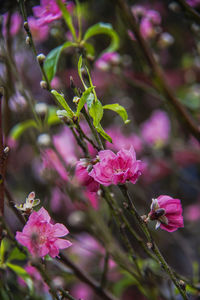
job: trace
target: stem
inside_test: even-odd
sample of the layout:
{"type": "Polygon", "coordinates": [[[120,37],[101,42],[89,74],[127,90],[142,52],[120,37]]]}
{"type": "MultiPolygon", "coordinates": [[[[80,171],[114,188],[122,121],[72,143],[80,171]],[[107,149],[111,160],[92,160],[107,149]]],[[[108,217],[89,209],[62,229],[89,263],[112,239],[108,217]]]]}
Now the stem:
{"type": "Polygon", "coordinates": [[[139,29],[135,18],[125,0],[118,0],[113,2],[118,4],[121,13],[124,19],[124,22],[128,25],[129,29],[133,31],[140,47],[151,69],[156,81],[155,88],[164,95],[168,102],[172,104],[181,120],[188,132],[189,132],[193,135],[200,141],[200,130],[195,121],[191,117],[188,112],[185,108],[175,96],[170,88],[167,83],[163,72],[160,67],[157,63],[149,46],[142,36],[139,29]]]}
{"type": "Polygon", "coordinates": [[[110,252],[106,251],[104,259],[104,265],[102,274],[101,279],[100,287],[103,288],[105,287],[107,278],[108,267],[109,259],[109,253],[110,252]]]}
{"type": "Polygon", "coordinates": [[[158,247],[152,237],[146,223],[143,220],[140,216],[136,209],[125,185],[119,187],[122,193],[127,201],[128,202],[130,211],[134,217],[137,221],[140,227],[144,233],[147,239],[149,244],[152,245],[152,250],[157,257],[163,267],[165,271],[169,276],[179,291],[183,298],[183,299],[187,300],[188,298],[185,291],[182,289],[174,273],[168,264],[165,259],[162,255],[158,247]]]}
{"type": "Polygon", "coordinates": [[[91,278],[82,270],[76,265],[66,256],[61,253],[60,252],[60,257],[59,261],[63,263],[73,270],[74,274],[82,281],[89,285],[95,292],[95,293],[101,297],[101,299],[108,300],[117,300],[116,298],[107,291],[99,287],[98,283],[91,278]]]}
{"type": "Polygon", "coordinates": [[[193,20],[200,25],[200,16],[198,12],[189,5],[186,1],[182,0],[176,0],[182,8],[186,13],[186,15],[187,13],[189,17],[190,16],[192,20],[193,20]]]}

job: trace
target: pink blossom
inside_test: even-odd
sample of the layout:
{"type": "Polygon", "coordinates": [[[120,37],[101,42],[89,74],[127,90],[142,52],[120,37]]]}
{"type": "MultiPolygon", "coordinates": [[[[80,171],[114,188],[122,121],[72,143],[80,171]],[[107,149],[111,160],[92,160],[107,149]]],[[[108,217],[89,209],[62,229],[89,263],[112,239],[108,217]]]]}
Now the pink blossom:
{"type": "Polygon", "coordinates": [[[146,143],[147,143],[151,146],[154,146],[159,147],[167,143],[168,139],[169,139],[170,129],[170,122],[168,116],[165,112],[160,110],[155,110],[157,111],[154,111],[150,118],[142,124],[141,128],[141,132],[142,136],[146,143]]]}
{"type": "Polygon", "coordinates": [[[112,184],[117,184],[121,183],[122,184],[129,181],[135,184],[138,178],[141,174],[141,161],[137,160],[133,146],[128,150],[122,149],[116,154],[109,150],[100,151],[98,155],[99,157],[99,162],[94,165],[92,171],[88,174],[101,184],[108,186],[112,184]]]}
{"type": "MultiPolygon", "coordinates": [[[[56,0],[41,0],[41,2],[40,6],[37,6],[33,7],[33,13],[35,17],[39,20],[41,25],[47,24],[52,22],[53,21],[61,18],[62,17],[62,13],[59,7],[56,2],[56,0]]],[[[71,13],[73,9],[71,8],[73,7],[71,1],[69,4],[69,7],[67,5],[67,9],[69,8],[69,12],[71,13]]],[[[64,0],[63,0],[63,2],[64,4],[64,0]]]]}
{"type": "Polygon", "coordinates": [[[140,153],[142,150],[143,144],[142,146],[142,141],[139,136],[138,136],[135,134],[124,135],[120,130],[121,129],[114,127],[112,127],[106,130],[106,131],[112,139],[112,143],[106,142],[107,147],[115,151],[118,151],[123,148],[126,149],[130,149],[131,146],[133,146],[136,153],[140,153]]]}
{"type": "Polygon", "coordinates": [[[187,0],[187,2],[190,6],[195,7],[200,5],[200,0],[187,0]]]}
{"type": "Polygon", "coordinates": [[[93,291],[87,284],[80,282],[81,283],[77,283],[74,285],[73,286],[70,292],[72,295],[78,299],[85,299],[90,300],[94,299],[93,296],[93,291]]]}
{"type": "Polygon", "coordinates": [[[95,64],[96,68],[101,69],[99,70],[105,71],[109,69],[110,69],[111,66],[114,65],[118,64],[120,61],[120,55],[116,52],[107,52],[109,53],[105,53],[97,60],[96,60],[95,64]]]}
{"type": "Polygon", "coordinates": [[[28,20],[28,21],[33,38],[36,42],[42,42],[46,40],[48,36],[49,32],[49,29],[47,25],[42,25],[39,20],[33,17],[29,17],[28,20]]]}
{"type": "Polygon", "coordinates": [[[157,223],[156,228],[160,227],[164,230],[171,232],[175,231],[179,228],[184,226],[183,222],[182,209],[181,203],[179,199],[175,199],[167,195],[160,195],[157,199],[153,199],[152,201],[151,208],[149,215],[150,220],[157,220],[157,223]]]}
{"type": "MultiPolygon", "coordinates": [[[[10,32],[11,36],[15,36],[18,32],[20,29],[22,21],[22,19],[19,13],[17,12],[16,12],[11,15],[10,26],[10,32]]],[[[4,13],[3,20],[3,35],[6,36],[7,31],[6,26],[8,19],[8,13],[6,13],[5,15],[4,13]]]]}
{"type": "Polygon", "coordinates": [[[58,238],[64,236],[68,234],[69,232],[63,224],[57,223],[54,226],[51,222],[50,216],[46,210],[42,207],[38,212],[33,212],[30,216],[27,223],[24,227],[22,232],[17,231],[16,236],[17,241],[24,246],[28,248],[28,249],[32,255],[37,256],[43,257],[48,254],[52,257],[56,257],[59,253],[59,249],[63,249],[67,248],[71,246],[71,242],[67,240],[58,238]]]}
{"type": "Polygon", "coordinates": [[[198,221],[200,218],[200,204],[194,204],[187,206],[185,209],[185,213],[184,215],[186,220],[193,222],[198,221]]]}
{"type": "Polygon", "coordinates": [[[79,183],[83,186],[87,187],[87,190],[90,192],[97,192],[99,188],[99,183],[97,182],[90,176],[89,175],[87,168],[88,163],[84,160],[81,160],[77,162],[76,166],[75,175],[79,183]]]}
{"type": "Polygon", "coordinates": [[[43,154],[42,152],[43,165],[44,169],[51,169],[56,171],[60,176],[60,178],[64,180],[64,181],[68,181],[68,174],[64,166],[60,160],[58,156],[55,152],[55,151],[49,148],[49,149],[44,150],[43,154]]]}

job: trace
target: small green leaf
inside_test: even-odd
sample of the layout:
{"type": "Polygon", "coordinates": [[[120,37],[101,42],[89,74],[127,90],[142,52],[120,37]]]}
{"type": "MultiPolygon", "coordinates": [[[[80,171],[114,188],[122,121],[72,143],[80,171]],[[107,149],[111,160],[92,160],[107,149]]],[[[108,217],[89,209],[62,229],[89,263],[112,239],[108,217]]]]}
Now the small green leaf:
{"type": "Polygon", "coordinates": [[[45,60],[44,65],[44,69],[46,74],[49,81],[51,81],[55,75],[57,70],[58,64],[59,59],[62,51],[67,48],[69,47],[76,46],[76,44],[70,41],[68,41],[64,43],[64,44],[57,47],[50,51],[45,60]]]}
{"type": "Polygon", "coordinates": [[[100,34],[102,34],[109,35],[111,39],[111,42],[108,48],[103,51],[106,52],[111,52],[116,51],[119,47],[119,37],[115,30],[113,29],[111,24],[105,23],[97,23],[89,28],[86,32],[84,36],[83,40],[86,41],[93,36],[100,34]]]}
{"type": "Polygon", "coordinates": [[[97,131],[102,135],[102,137],[111,143],[112,143],[112,139],[111,138],[104,130],[101,125],[102,124],[98,124],[96,127],[97,131]]]}
{"type": "Polygon", "coordinates": [[[94,57],[95,53],[95,50],[93,45],[89,43],[86,43],[85,41],[84,46],[84,47],[86,51],[87,55],[89,55],[93,57],[94,57]]]}
{"type": "Polygon", "coordinates": [[[32,280],[30,276],[25,269],[20,266],[10,263],[7,263],[7,266],[12,270],[20,277],[25,281],[31,292],[33,291],[33,284],[32,280]]]}
{"type": "Polygon", "coordinates": [[[101,120],[103,116],[103,107],[100,101],[98,100],[94,101],[93,101],[89,110],[89,113],[90,115],[93,119],[93,123],[95,127],[97,127],[101,120]]]}
{"type": "Polygon", "coordinates": [[[10,137],[16,140],[18,140],[23,133],[28,129],[33,128],[38,128],[38,126],[36,122],[32,119],[30,119],[15,125],[12,129],[10,133],[10,137]]]}
{"type": "Polygon", "coordinates": [[[55,90],[51,90],[51,92],[55,97],[60,105],[64,108],[67,114],[67,117],[72,118],[74,115],[74,113],[68,105],[64,97],[55,90]]]}
{"type": "Polygon", "coordinates": [[[84,82],[82,75],[82,54],[79,58],[78,65],[78,73],[82,83],[86,91],[87,87],[86,84],[84,82]]]}
{"type": "Polygon", "coordinates": [[[62,0],[56,0],[57,3],[61,11],[62,11],[63,17],[71,32],[74,39],[75,40],[77,39],[76,34],[76,32],[72,22],[72,18],[66,7],[63,3],[62,0]]]}
{"type": "Polygon", "coordinates": [[[87,101],[88,97],[90,97],[90,95],[93,89],[93,87],[91,87],[89,88],[83,92],[83,93],[77,107],[76,115],[77,117],[79,116],[81,111],[83,107],[87,101]]]}
{"type": "Polygon", "coordinates": [[[3,239],[2,239],[0,247],[0,264],[3,264],[5,260],[5,254],[8,249],[10,245],[9,240],[5,238],[3,239]]]}
{"type": "Polygon", "coordinates": [[[124,122],[126,124],[130,122],[130,120],[128,120],[128,116],[126,111],[125,108],[117,103],[115,104],[111,104],[103,106],[103,109],[108,109],[114,111],[118,114],[120,115],[124,122]]]}
{"type": "Polygon", "coordinates": [[[9,262],[13,260],[24,260],[26,259],[26,255],[20,251],[16,246],[11,252],[8,257],[7,262],[9,262]]]}

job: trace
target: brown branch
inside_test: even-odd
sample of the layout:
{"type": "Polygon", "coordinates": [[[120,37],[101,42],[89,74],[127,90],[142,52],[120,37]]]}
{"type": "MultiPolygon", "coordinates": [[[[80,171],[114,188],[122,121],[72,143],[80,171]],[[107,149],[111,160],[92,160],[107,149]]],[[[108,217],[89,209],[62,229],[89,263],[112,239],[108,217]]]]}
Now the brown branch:
{"type": "Polygon", "coordinates": [[[71,269],[72,269],[75,275],[82,281],[89,285],[95,292],[95,293],[101,297],[101,299],[108,300],[117,300],[116,298],[107,291],[101,288],[97,282],[96,282],[91,278],[82,270],[76,265],[66,256],[61,253],[59,255],[60,257],[59,261],[63,263],[71,269]]]}
{"type": "Polygon", "coordinates": [[[179,4],[189,17],[192,17],[190,18],[196,22],[196,23],[200,25],[200,14],[194,9],[184,0],[176,0],[179,4]]]}
{"type": "Polygon", "coordinates": [[[122,16],[129,29],[134,32],[134,34],[143,53],[149,65],[156,80],[157,84],[155,84],[155,88],[164,95],[168,102],[172,104],[186,129],[200,141],[200,130],[195,121],[191,117],[188,112],[185,108],[175,96],[173,92],[166,82],[163,72],[160,67],[157,63],[149,46],[142,36],[139,30],[136,20],[131,12],[131,11],[125,0],[118,0],[114,2],[117,2],[122,16]]]}

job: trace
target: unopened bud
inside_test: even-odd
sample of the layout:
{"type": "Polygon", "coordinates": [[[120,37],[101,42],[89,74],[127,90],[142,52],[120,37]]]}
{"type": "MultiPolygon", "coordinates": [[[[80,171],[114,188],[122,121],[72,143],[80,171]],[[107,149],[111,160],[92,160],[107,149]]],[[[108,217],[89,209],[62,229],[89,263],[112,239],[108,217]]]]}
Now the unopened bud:
{"type": "Polygon", "coordinates": [[[153,248],[153,244],[149,242],[147,244],[148,249],[152,249],[153,248]]]}
{"type": "Polygon", "coordinates": [[[46,103],[40,102],[41,103],[37,103],[35,106],[35,110],[38,115],[43,118],[45,117],[48,111],[48,107],[46,103]]]}
{"type": "Polygon", "coordinates": [[[75,89],[76,87],[74,83],[73,77],[71,75],[70,77],[70,85],[71,89],[75,89]]]}
{"type": "Polygon", "coordinates": [[[47,89],[47,82],[45,81],[40,81],[40,87],[43,89],[47,89]]]}
{"type": "Polygon", "coordinates": [[[80,99],[80,98],[76,96],[73,98],[73,102],[77,104],[79,103],[80,99]]]}
{"type": "Polygon", "coordinates": [[[30,45],[30,37],[28,35],[26,38],[26,44],[29,45],[30,45]]]}
{"type": "Polygon", "coordinates": [[[68,221],[71,226],[78,227],[82,225],[84,223],[85,219],[85,214],[81,211],[75,211],[71,213],[68,218],[68,221]]]}
{"type": "Polygon", "coordinates": [[[46,57],[45,55],[41,53],[42,54],[37,55],[37,60],[40,65],[43,65],[44,61],[45,61],[46,57]]]}
{"type": "Polygon", "coordinates": [[[182,290],[185,290],[186,289],[186,285],[184,281],[182,280],[180,280],[179,283],[182,290]]]}
{"type": "Polygon", "coordinates": [[[168,8],[174,12],[180,12],[180,8],[179,4],[175,2],[171,2],[168,7],[170,7],[168,8]]]}
{"type": "Polygon", "coordinates": [[[26,20],[24,23],[24,28],[27,32],[29,30],[28,23],[26,20]]]}
{"type": "Polygon", "coordinates": [[[10,150],[9,147],[5,147],[4,150],[4,152],[6,155],[9,151],[10,150]]]}
{"type": "Polygon", "coordinates": [[[174,39],[172,35],[167,32],[163,32],[165,33],[162,33],[158,42],[159,46],[162,48],[164,48],[169,46],[173,44],[174,43],[174,39]]]}
{"type": "Polygon", "coordinates": [[[50,138],[49,134],[43,133],[45,134],[40,134],[38,137],[37,141],[38,145],[42,147],[46,147],[50,146],[51,142],[51,136],[50,138]]]}

